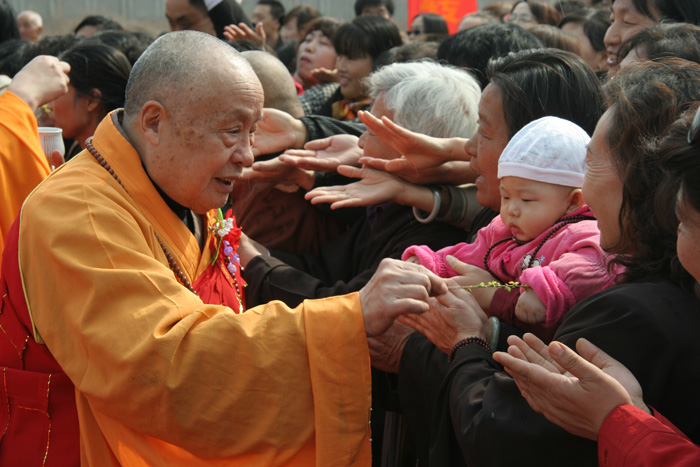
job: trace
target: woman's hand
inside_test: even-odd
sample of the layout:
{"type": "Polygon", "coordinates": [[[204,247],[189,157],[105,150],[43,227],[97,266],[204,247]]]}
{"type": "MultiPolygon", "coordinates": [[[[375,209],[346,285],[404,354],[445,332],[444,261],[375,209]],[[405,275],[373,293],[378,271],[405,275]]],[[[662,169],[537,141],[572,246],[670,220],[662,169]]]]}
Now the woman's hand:
{"type": "MultiPolygon", "coordinates": [[[[459,275],[453,278],[454,283],[453,286],[459,286],[463,287],[477,285],[481,283],[487,283],[495,280],[493,276],[487,271],[480,267],[471,265],[458,260],[455,256],[447,255],[446,260],[447,264],[459,275]]],[[[497,289],[492,287],[486,288],[472,288],[471,293],[484,311],[488,312],[492,301],[497,289]]]]}
{"type": "Polygon", "coordinates": [[[277,153],[291,148],[296,149],[301,149],[306,139],[306,128],[302,122],[294,118],[288,113],[276,109],[268,108],[263,109],[263,119],[258,123],[254,139],[252,151],[254,156],[277,153]]]}
{"type": "Polygon", "coordinates": [[[312,189],[315,179],[315,173],[312,171],[306,171],[288,164],[282,161],[277,157],[267,161],[254,162],[251,168],[244,168],[241,175],[240,180],[255,183],[268,183],[278,185],[284,191],[291,192],[296,191],[297,187],[307,190],[312,189]]]}
{"type": "Polygon", "coordinates": [[[640,385],[628,369],[584,338],[578,340],[576,346],[580,356],[559,342],[551,342],[548,348],[532,334],[526,334],[523,340],[510,335],[508,353],[498,352],[494,354],[494,359],[503,364],[507,372],[513,377],[521,392],[532,408],[569,432],[596,441],[603,421],[614,408],[623,404],[633,404],[649,413],[648,407],[644,404],[640,385]]]}
{"type": "Polygon", "coordinates": [[[247,40],[260,46],[264,51],[265,49],[266,36],[261,23],[257,23],[254,30],[244,23],[239,23],[238,25],[232,24],[224,27],[224,31],[223,33],[225,38],[232,41],[241,40],[247,40]]]}
{"type": "MultiPolygon", "coordinates": [[[[428,312],[418,315],[409,315],[401,316],[398,321],[415,329],[423,334],[444,353],[449,354],[455,345],[462,339],[473,336],[482,338],[488,342],[490,338],[491,326],[487,316],[470,293],[462,289],[450,289],[448,293],[434,297],[429,300],[430,308],[428,312]]],[[[453,284],[452,280],[447,280],[448,287],[453,284]]]]}
{"type": "Polygon", "coordinates": [[[392,147],[402,154],[402,158],[386,161],[384,170],[400,175],[413,173],[421,169],[437,167],[443,163],[458,160],[466,161],[470,159],[464,148],[467,140],[460,138],[437,138],[410,131],[394,123],[387,117],[377,118],[369,112],[362,111],[357,114],[361,121],[367,125],[368,129],[392,147]]]}
{"type": "Polygon", "coordinates": [[[336,83],[340,81],[339,75],[337,69],[330,69],[319,67],[311,71],[311,75],[320,83],[336,83]]]}
{"type": "Polygon", "coordinates": [[[359,160],[363,155],[363,150],[357,145],[359,138],[353,135],[336,135],[330,137],[307,142],[303,150],[297,149],[291,149],[279,156],[281,160],[288,164],[295,166],[301,169],[330,172],[335,172],[340,165],[359,166],[359,160]]]}
{"type": "Polygon", "coordinates": [[[331,209],[337,209],[346,207],[367,206],[377,204],[395,199],[401,191],[405,182],[388,173],[366,168],[361,169],[345,166],[340,166],[338,172],[352,178],[362,178],[361,181],[341,186],[317,187],[306,194],[306,199],[310,200],[312,204],[331,203],[331,209]]]}

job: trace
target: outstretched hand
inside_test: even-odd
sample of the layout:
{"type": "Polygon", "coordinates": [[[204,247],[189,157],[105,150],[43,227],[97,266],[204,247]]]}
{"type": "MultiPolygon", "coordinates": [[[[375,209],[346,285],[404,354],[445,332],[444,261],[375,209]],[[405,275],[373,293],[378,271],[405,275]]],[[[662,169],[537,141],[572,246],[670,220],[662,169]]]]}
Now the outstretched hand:
{"type": "Polygon", "coordinates": [[[559,342],[553,342],[546,346],[532,334],[525,334],[523,340],[510,335],[508,353],[498,352],[494,354],[494,359],[503,364],[507,372],[513,377],[521,392],[532,408],[574,435],[596,440],[604,419],[616,407],[623,404],[633,404],[648,412],[648,408],[643,401],[641,388],[634,376],[626,367],[584,338],[577,340],[576,347],[580,355],[559,342]]]}
{"type": "Polygon", "coordinates": [[[307,142],[304,150],[296,149],[291,149],[280,155],[280,160],[302,169],[318,171],[335,172],[340,165],[344,165],[359,166],[359,158],[363,156],[363,150],[357,145],[359,138],[353,135],[337,135],[325,138],[307,142]]]}
{"type": "Polygon", "coordinates": [[[302,149],[306,137],[306,128],[302,122],[296,119],[286,112],[271,108],[264,108],[262,119],[258,123],[252,150],[255,157],[266,154],[274,154],[291,148],[302,149]]]}
{"type": "Polygon", "coordinates": [[[315,173],[301,169],[288,164],[282,161],[278,157],[273,159],[265,161],[254,162],[251,168],[244,168],[239,180],[257,183],[262,183],[281,184],[285,186],[284,191],[295,191],[298,186],[308,191],[313,185],[315,178],[315,173]],[[293,190],[291,186],[296,186],[293,190]]]}
{"type": "Polygon", "coordinates": [[[387,331],[398,316],[416,313],[424,313],[429,309],[428,300],[430,296],[445,294],[447,290],[445,281],[422,266],[393,259],[383,259],[370,281],[359,291],[367,337],[377,336],[387,331]]]}
{"type": "Polygon", "coordinates": [[[261,22],[255,25],[255,30],[252,29],[246,24],[242,22],[237,25],[233,24],[224,27],[224,31],[223,33],[225,38],[232,41],[241,40],[247,40],[260,46],[264,50],[265,48],[266,36],[261,22]]]}
{"type": "Polygon", "coordinates": [[[340,78],[337,69],[330,69],[319,67],[311,71],[311,75],[320,83],[336,83],[340,81],[340,78]]]}
{"type": "Polygon", "coordinates": [[[470,159],[464,148],[467,140],[460,138],[437,138],[414,132],[401,127],[385,116],[380,120],[369,112],[361,111],[357,115],[367,128],[392,147],[402,154],[401,158],[386,161],[383,169],[401,176],[409,176],[413,173],[422,169],[433,168],[447,162],[458,160],[466,161],[470,159]]]}
{"type": "Polygon", "coordinates": [[[346,166],[340,166],[337,171],[342,175],[352,178],[362,178],[362,180],[348,185],[323,187],[317,187],[306,194],[306,199],[310,200],[312,204],[331,203],[331,209],[337,209],[347,207],[368,206],[396,199],[408,183],[391,174],[367,168],[358,168],[346,166]]]}

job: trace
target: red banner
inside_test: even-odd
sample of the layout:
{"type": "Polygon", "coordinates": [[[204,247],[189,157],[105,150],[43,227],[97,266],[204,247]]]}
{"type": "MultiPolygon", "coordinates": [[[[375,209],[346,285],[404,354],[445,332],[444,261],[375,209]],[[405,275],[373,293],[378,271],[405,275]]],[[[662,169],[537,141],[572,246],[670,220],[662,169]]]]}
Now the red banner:
{"type": "Polygon", "coordinates": [[[409,30],[414,17],[421,13],[433,13],[443,16],[447,22],[450,35],[455,33],[462,18],[466,15],[478,11],[477,0],[408,0],[408,28],[409,30]]]}

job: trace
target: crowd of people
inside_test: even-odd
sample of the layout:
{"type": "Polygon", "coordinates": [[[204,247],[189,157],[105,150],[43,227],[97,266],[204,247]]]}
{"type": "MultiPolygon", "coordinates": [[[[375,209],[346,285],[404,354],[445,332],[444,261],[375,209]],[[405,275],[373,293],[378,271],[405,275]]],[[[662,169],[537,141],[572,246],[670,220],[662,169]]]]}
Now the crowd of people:
{"type": "Polygon", "coordinates": [[[393,19],[393,0],[356,0],[354,19],[345,22],[303,4],[287,10],[278,0],[257,0],[250,19],[236,0],[166,0],[164,11],[171,31],[130,31],[109,17],[89,15],[67,34],[47,36],[39,13],[14,11],[6,0],[0,0],[0,362],[4,380],[0,387],[0,465],[247,465],[505,466],[513,465],[690,466],[700,462],[700,354],[693,345],[700,332],[700,112],[700,5],[694,0],[527,0],[494,2],[464,17],[454,32],[440,15],[421,10],[402,31],[393,19]],[[40,127],[61,128],[66,152],[41,146],[40,127]]]}

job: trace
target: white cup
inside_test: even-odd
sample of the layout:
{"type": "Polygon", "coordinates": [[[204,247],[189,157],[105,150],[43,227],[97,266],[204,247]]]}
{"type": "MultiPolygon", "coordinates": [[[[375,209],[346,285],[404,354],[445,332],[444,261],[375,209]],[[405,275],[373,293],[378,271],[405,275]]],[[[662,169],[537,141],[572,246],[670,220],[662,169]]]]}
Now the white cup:
{"type": "Polygon", "coordinates": [[[53,154],[56,150],[60,152],[61,156],[65,156],[65,147],[62,135],[62,129],[55,127],[38,127],[40,141],[42,149],[50,164],[53,159],[53,154]]]}

